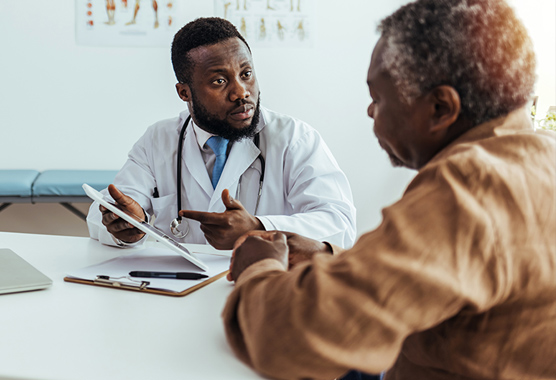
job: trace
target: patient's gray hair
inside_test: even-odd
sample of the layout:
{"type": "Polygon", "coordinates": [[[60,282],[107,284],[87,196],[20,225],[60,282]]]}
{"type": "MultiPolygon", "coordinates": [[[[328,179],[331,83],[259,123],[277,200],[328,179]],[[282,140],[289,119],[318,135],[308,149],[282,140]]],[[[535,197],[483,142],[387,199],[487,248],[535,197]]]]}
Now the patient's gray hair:
{"type": "Polygon", "coordinates": [[[390,74],[407,103],[411,103],[413,99],[440,85],[449,85],[455,88],[461,98],[462,114],[476,125],[505,114],[525,104],[532,94],[535,78],[535,59],[532,44],[524,26],[517,18],[513,10],[502,0],[418,0],[403,7],[390,16],[382,20],[378,28],[386,42],[383,58],[385,70],[390,74]]]}

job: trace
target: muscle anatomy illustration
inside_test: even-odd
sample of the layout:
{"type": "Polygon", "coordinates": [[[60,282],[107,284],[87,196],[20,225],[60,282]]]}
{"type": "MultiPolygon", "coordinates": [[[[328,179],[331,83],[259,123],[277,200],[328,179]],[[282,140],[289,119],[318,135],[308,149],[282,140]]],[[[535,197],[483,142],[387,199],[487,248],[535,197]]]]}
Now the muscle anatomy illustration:
{"type": "Polygon", "coordinates": [[[305,30],[303,24],[303,20],[300,20],[296,29],[297,34],[300,40],[304,40],[305,38],[305,30]]]}
{"type": "Polygon", "coordinates": [[[263,18],[260,19],[259,34],[259,39],[265,39],[266,37],[266,32],[265,19],[263,18]]]}
{"type": "Polygon", "coordinates": [[[280,40],[283,40],[284,38],[285,29],[283,25],[281,23],[279,19],[277,22],[277,33],[280,40]]]}
{"type": "Polygon", "coordinates": [[[313,30],[314,6],[317,0],[214,0],[218,15],[234,23],[241,34],[245,37],[265,46],[296,46],[312,44],[314,35],[313,30]]]}
{"type": "MultiPolygon", "coordinates": [[[[236,10],[240,10],[240,2],[241,2],[240,0],[236,0],[236,10]]],[[[247,10],[247,0],[243,0],[243,10],[247,10]]]]}
{"type": "Polygon", "coordinates": [[[228,19],[228,10],[231,4],[231,2],[228,2],[224,4],[224,19],[228,19]]]}
{"type": "MultiPolygon", "coordinates": [[[[133,19],[125,24],[127,25],[131,25],[136,24],[137,15],[139,11],[140,7],[140,0],[136,0],[135,5],[133,19]]],[[[155,29],[159,27],[158,14],[158,5],[156,0],[152,0],[152,6],[154,11],[154,15],[155,19],[154,26],[155,29]]]]}
{"type": "Polygon", "coordinates": [[[243,36],[247,36],[247,29],[245,17],[243,17],[241,18],[240,27],[240,32],[243,36]]]}
{"type": "Polygon", "coordinates": [[[108,19],[108,21],[104,24],[110,25],[114,25],[115,23],[115,12],[116,8],[115,4],[115,0],[106,0],[106,8],[108,19]]]}

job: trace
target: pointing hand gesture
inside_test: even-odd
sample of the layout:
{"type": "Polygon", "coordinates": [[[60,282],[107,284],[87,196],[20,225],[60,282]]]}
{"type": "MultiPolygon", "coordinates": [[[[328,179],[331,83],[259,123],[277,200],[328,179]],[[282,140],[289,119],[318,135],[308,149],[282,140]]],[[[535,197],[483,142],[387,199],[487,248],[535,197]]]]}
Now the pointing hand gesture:
{"type": "Polygon", "coordinates": [[[188,210],[180,210],[179,215],[186,218],[196,220],[201,223],[201,229],[209,243],[214,247],[218,249],[232,249],[237,238],[249,231],[256,230],[264,230],[264,227],[258,218],[248,213],[240,202],[229,195],[229,190],[225,189],[222,193],[222,200],[226,208],[225,212],[219,213],[207,212],[188,210]]]}

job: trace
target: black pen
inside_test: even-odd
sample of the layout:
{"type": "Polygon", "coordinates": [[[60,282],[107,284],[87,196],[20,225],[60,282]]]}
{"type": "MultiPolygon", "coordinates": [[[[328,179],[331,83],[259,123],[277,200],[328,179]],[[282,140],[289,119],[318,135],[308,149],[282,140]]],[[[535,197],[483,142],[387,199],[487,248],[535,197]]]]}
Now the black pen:
{"type": "Polygon", "coordinates": [[[184,272],[163,272],[141,271],[132,271],[128,274],[133,277],[153,278],[174,279],[187,279],[194,280],[206,278],[209,276],[202,274],[198,273],[184,272]]]}

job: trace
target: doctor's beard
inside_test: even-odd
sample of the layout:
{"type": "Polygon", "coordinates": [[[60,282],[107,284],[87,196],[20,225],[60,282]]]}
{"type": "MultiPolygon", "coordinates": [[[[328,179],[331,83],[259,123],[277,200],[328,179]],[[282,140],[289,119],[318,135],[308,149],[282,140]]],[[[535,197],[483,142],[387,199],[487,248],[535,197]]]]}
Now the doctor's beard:
{"type": "MultiPolygon", "coordinates": [[[[225,121],[210,113],[199,100],[194,91],[191,91],[192,99],[192,113],[196,121],[200,124],[199,127],[211,133],[224,138],[232,142],[241,140],[241,139],[253,137],[259,122],[260,114],[260,91],[259,93],[258,100],[253,115],[252,120],[250,125],[241,129],[235,128],[225,121]]],[[[242,104],[239,102],[238,106],[242,104]]]]}

